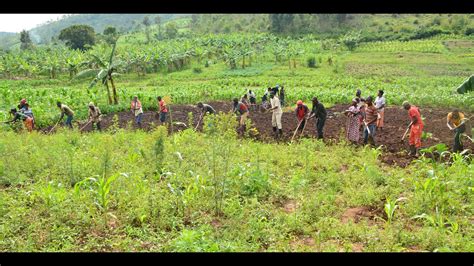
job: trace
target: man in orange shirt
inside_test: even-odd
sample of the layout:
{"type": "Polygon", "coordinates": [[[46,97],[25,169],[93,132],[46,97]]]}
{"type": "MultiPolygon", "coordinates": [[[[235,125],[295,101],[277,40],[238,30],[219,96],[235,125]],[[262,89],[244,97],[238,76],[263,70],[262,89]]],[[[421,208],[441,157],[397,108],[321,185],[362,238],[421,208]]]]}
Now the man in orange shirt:
{"type": "Polygon", "coordinates": [[[413,155],[417,156],[419,155],[418,151],[421,146],[421,141],[422,131],[424,126],[419,109],[415,106],[410,104],[406,101],[402,103],[405,110],[408,110],[408,114],[411,121],[410,128],[409,143],[410,147],[410,151],[409,155],[413,155]]]}
{"type": "Polygon", "coordinates": [[[168,113],[168,109],[167,109],[165,101],[163,100],[161,96],[158,96],[157,98],[159,110],[159,117],[160,121],[162,124],[165,123],[167,114],[168,113]]]}

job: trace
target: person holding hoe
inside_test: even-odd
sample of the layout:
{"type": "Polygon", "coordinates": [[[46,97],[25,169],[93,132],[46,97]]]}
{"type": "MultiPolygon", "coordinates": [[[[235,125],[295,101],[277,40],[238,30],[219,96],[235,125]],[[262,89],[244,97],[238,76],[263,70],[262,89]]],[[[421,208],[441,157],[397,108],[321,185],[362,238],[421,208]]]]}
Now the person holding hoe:
{"type": "Polygon", "coordinates": [[[249,114],[249,111],[246,105],[239,101],[238,98],[234,98],[233,101],[233,112],[239,115],[240,115],[239,129],[239,133],[241,133],[245,132],[245,122],[249,114]]]}
{"type": "Polygon", "coordinates": [[[65,114],[67,116],[66,123],[65,123],[71,130],[73,127],[72,122],[74,114],[73,110],[71,108],[64,104],[58,101],[57,103],[57,107],[61,110],[61,115],[58,121],[58,122],[62,120],[65,114]]]}
{"type": "Polygon", "coordinates": [[[132,102],[131,101],[131,106],[130,108],[135,117],[135,120],[138,126],[141,127],[141,122],[143,114],[142,105],[140,101],[138,100],[138,96],[134,96],[132,102]]]}
{"type": "Polygon", "coordinates": [[[279,138],[283,136],[282,129],[282,125],[281,121],[282,113],[281,104],[279,99],[273,91],[270,94],[270,101],[271,107],[266,111],[272,111],[272,123],[273,131],[275,135],[275,138],[279,138]]]}
{"type": "Polygon", "coordinates": [[[163,100],[161,96],[159,96],[157,97],[159,112],[159,117],[160,121],[162,124],[165,123],[167,114],[168,113],[168,109],[167,109],[165,101],[163,100]]]}
{"type": "Polygon", "coordinates": [[[92,122],[92,129],[94,125],[95,124],[98,131],[101,131],[101,117],[102,115],[100,110],[99,107],[95,106],[93,102],[90,102],[88,106],[89,107],[88,112],[88,123],[91,122],[92,122]]]}
{"type": "Polygon", "coordinates": [[[197,106],[201,111],[201,116],[203,116],[207,114],[207,113],[212,114],[216,114],[216,112],[214,108],[211,105],[200,102],[197,105],[197,106]]]}
{"type": "Polygon", "coordinates": [[[463,113],[456,109],[447,114],[447,125],[449,129],[455,133],[454,140],[453,152],[456,152],[463,151],[463,145],[461,141],[461,135],[466,131],[466,127],[465,123],[467,119],[463,113]],[[449,125],[451,123],[453,126],[449,125]]]}
{"type": "Polygon", "coordinates": [[[309,112],[309,108],[304,104],[302,100],[298,100],[297,102],[297,106],[295,110],[297,120],[299,125],[297,129],[299,131],[303,131],[303,128],[305,128],[306,121],[305,117],[306,118],[309,112]]]}
{"type": "Polygon", "coordinates": [[[10,114],[13,115],[13,119],[9,121],[3,122],[6,123],[12,123],[17,121],[21,119],[22,120],[23,120],[24,125],[28,131],[28,132],[32,132],[33,128],[33,118],[24,114],[20,112],[18,112],[16,108],[14,108],[10,110],[10,114]]]}
{"type": "Polygon", "coordinates": [[[313,104],[311,113],[307,120],[312,119],[310,118],[316,117],[317,121],[316,126],[318,137],[318,139],[323,139],[323,131],[327,115],[326,109],[322,103],[318,101],[317,97],[313,97],[312,100],[312,104],[313,104]]]}
{"type": "Polygon", "coordinates": [[[402,103],[404,109],[408,111],[409,119],[410,117],[411,122],[408,127],[410,131],[409,140],[410,150],[409,155],[414,156],[419,156],[419,150],[421,146],[421,142],[422,132],[424,126],[419,109],[415,106],[410,104],[407,100],[402,103]]]}
{"type": "Polygon", "coordinates": [[[211,106],[207,104],[201,103],[203,102],[198,102],[197,105],[201,112],[200,117],[197,124],[195,129],[197,129],[204,116],[207,114],[216,114],[216,113],[215,109],[211,106]]]}
{"type": "Polygon", "coordinates": [[[31,118],[32,120],[32,125],[31,125],[34,130],[35,125],[35,121],[33,113],[31,109],[25,99],[23,99],[19,107],[20,108],[20,112],[25,115],[31,118]],[[26,101],[23,101],[24,100],[26,101]]]}
{"type": "Polygon", "coordinates": [[[378,118],[378,109],[374,106],[372,98],[372,96],[368,96],[365,101],[366,102],[365,113],[365,117],[363,121],[365,127],[363,135],[364,139],[364,145],[368,144],[369,138],[372,145],[375,145],[375,139],[376,126],[376,122],[378,118]]]}

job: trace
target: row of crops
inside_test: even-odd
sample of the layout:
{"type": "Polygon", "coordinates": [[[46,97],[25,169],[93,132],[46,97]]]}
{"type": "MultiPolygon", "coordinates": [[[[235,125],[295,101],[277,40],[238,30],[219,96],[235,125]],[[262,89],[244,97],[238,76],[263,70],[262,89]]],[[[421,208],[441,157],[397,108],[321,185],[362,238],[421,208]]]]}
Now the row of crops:
{"type": "MultiPolygon", "coordinates": [[[[299,98],[308,102],[313,96],[317,96],[324,104],[343,103],[349,103],[358,88],[362,89],[363,96],[375,95],[378,89],[384,89],[389,104],[399,104],[408,99],[418,105],[425,106],[456,106],[474,111],[474,95],[467,94],[463,95],[454,93],[447,88],[453,87],[463,81],[460,77],[439,77],[427,79],[417,79],[413,77],[402,77],[390,83],[385,82],[383,78],[377,77],[370,77],[361,79],[343,76],[322,76],[315,79],[308,77],[286,77],[283,83],[280,78],[264,76],[240,78],[220,78],[205,80],[175,80],[171,77],[148,80],[144,82],[117,82],[119,105],[107,105],[107,91],[102,87],[87,88],[87,84],[73,83],[66,86],[59,86],[54,83],[35,86],[24,81],[3,81],[0,85],[1,105],[6,110],[18,104],[19,99],[26,97],[31,104],[39,126],[52,124],[59,114],[55,104],[59,100],[69,105],[75,110],[77,118],[84,119],[87,114],[87,104],[91,101],[98,103],[104,113],[126,110],[133,95],[137,95],[141,100],[145,108],[156,107],[156,95],[163,95],[170,96],[173,104],[194,103],[199,101],[228,100],[244,94],[247,89],[252,89],[256,92],[259,101],[265,90],[271,84],[280,84],[285,86],[287,102],[296,102],[299,98]]],[[[4,110],[4,119],[7,115],[4,110]]]]}
{"type": "Polygon", "coordinates": [[[446,51],[445,47],[440,41],[436,40],[418,40],[414,41],[393,41],[364,43],[356,50],[363,52],[412,52],[435,53],[442,53],[446,51]]]}
{"type": "MultiPolygon", "coordinates": [[[[324,53],[338,53],[347,49],[342,43],[336,40],[320,40],[311,34],[301,38],[283,38],[270,34],[227,34],[225,35],[209,35],[198,38],[157,41],[148,44],[136,43],[136,40],[125,37],[119,38],[116,51],[115,68],[120,73],[134,73],[143,74],[163,71],[170,72],[181,70],[193,62],[202,65],[209,61],[223,62],[231,68],[245,67],[251,62],[272,62],[279,63],[308,57],[324,53]]],[[[38,47],[32,50],[0,53],[0,72],[4,78],[45,76],[54,79],[61,75],[69,75],[70,79],[82,70],[90,68],[98,68],[95,62],[97,57],[106,62],[112,48],[107,43],[102,43],[85,52],[70,49],[60,44],[43,47],[38,47]]],[[[364,43],[356,50],[363,52],[384,52],[407,51],[435,53],[446,51],[440,40],[417,40],[419,41],[401,42],[394,41],[384,42],[364,43]]]]}

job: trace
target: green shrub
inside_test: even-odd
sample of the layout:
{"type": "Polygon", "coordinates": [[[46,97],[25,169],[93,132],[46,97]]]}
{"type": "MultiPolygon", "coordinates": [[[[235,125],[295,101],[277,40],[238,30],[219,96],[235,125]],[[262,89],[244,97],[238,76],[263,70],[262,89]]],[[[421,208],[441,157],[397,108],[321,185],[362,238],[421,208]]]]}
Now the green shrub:
{"type": "Polygon", "coordinates": [[[310,68],[314,68],[318,67],[316,65],[316,58],[314,56],[310,56],[312,57],[307,58],[307,67],[310,68]]]}
{"type": "Polygon", "coordinates": [[[353,51],[359,44],[361,40],[361,38],[360,33],[347,33],[340,39],[340,43],[341,42],[351,51],[353,51]]]}

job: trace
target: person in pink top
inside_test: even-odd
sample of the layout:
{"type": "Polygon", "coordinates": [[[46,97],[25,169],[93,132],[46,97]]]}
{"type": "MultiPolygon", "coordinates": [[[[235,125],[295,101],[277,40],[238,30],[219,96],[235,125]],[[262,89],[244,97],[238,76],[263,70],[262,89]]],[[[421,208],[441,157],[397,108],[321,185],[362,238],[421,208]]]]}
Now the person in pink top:
{"type": "Polygon", "coordinates": [[[347,120],[346,127],[346,138],[354,144],[358,144],[360,137],[360,118],[362,115],[360,111],[360,108],[356,99],[354,98],[352,101],[352,105],[344,112],[348,118],[347,120]]]}

